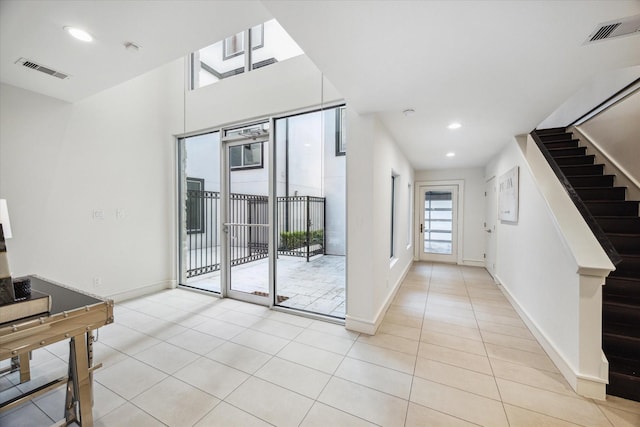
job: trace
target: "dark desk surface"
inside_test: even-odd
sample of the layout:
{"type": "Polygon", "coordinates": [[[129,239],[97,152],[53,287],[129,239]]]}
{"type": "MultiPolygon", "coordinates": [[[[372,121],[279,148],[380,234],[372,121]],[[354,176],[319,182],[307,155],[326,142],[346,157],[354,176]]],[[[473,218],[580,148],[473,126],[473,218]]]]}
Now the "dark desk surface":
{"type": "Polygon", "coordinates": [[[51,296],[52,306],[50,314],[54,314],[74,310],[85,306],[103,302],[102,300],[83,293],[79,290],[75,290],[58,285],[34,276],[28,276],[31,280],[31,287],[36,290],[42,292],[51,296]]]}

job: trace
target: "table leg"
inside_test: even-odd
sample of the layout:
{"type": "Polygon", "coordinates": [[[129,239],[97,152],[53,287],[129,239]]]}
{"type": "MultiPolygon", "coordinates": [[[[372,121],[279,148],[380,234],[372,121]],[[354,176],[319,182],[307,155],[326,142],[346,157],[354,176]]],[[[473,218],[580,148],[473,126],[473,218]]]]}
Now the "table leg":
{"type": "Polygon", "coordinates": [[[90,366],[90,357],[89,348],[92,344],[89,337],[90,333],[72,337],[70,341],[69,372],[65,410],[65,415],[67,424],[73,421],[84,427],[93,427],[92,400],[92,376],[89,370],[90,366]]]}
{"type": "Polygon", "coordinates": [[[30,359],[31,353],[24,353],[19,355],[20,375],[20,384],[25,382],[30,381],[30,359]]]}

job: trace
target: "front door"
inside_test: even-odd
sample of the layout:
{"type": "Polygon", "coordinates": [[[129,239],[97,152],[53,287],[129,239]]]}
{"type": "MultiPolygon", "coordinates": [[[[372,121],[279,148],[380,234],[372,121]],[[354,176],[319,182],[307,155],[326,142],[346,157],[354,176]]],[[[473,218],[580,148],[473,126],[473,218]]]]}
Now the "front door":
{"type": "Polygon", "coordinates": [[[420,202],[420,234],[421,238],[420,247],[420,260],[454,263],[458,263],[458,246],[457,242],[458,230],[458,185],[448,186],[419,186],[420,202]]]}

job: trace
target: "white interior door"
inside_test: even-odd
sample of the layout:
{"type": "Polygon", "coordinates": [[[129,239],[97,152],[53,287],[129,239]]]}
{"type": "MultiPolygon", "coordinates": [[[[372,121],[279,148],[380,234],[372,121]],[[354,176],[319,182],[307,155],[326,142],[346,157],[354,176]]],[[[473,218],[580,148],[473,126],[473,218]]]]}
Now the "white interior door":
{"type": "Polygon", "coordinates": [[[420,201],[419,210],[420,229],[419,256],[420,260],[441,262],[458,263],[458,185],[441,186],[419,186],[420,201]]]}
{"type": "Polygon", "coordinates": [[[486,182],[485,191],[485,221],[484,225],[485,233],[485,267],[490,274],[495,278],[495,277],[497,242],[496,230],[497,212],[497,197],[496,180],[494,176],[486,182]]]}

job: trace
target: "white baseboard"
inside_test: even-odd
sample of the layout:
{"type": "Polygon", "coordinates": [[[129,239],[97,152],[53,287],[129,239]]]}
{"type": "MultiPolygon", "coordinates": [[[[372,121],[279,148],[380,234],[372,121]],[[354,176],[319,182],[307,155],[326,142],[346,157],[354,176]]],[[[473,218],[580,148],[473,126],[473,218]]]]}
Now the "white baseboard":
{"type": "Polygon", "coordinates": [[[381,323],[387,310],[391,304],[397,293],[401,284],[405,278],[414,262],[412,260],[406,267],[399,279],[394,285],[393,290],[388,295],[384,303],[378,311],[373,319],[366,319],[354,317],[347,314],[345,318],[345,328],[352,331],[362,333],[369,335],[375,335],[375,334],[381,323]]]}
{"type": "MultiPolygon", "coordinates": [[[[529,317],[526,311],[511,294],[508,289],[500,284],[504,282],[496,275],[498,286],[527,326],[538,342],[543,348],[554,364],[570,385],[577,393],[585,397],[604,400],[606,396],[606,384],[600,378],[590,377],[578,373],[572,366],[559,352],[551,342],[547,339],[545,334],[539,329],[535,321],[529,317]]],[[[606,358],[603,357],[604,363],[607,363],[606,358]]]]}
{"type": "Polygon", "coordinates": [[[354,317],[347,314],[345,317],[345,328],[352,331],[369,335],[375,335],[376,332],[379,325],[377,325],[375,321],[368,320],[354,317]]]}
{"type": "Polygon", "coordinates": [[[485,267],[485,261],[483,260],[479,260],[463,259],[462,264],[463,265],[467,266],[480,267],[485,267]]]}
{"type": "Polygon", "coordinates": [[[150,285],[149,285],[134,289],[116,293],[110,295],[107,297],[113,299],[115,303],[119,303],[128,300],[136,298],[150,294],[164,290],[173,288],[177,287],[174,280],[169,280],[150,285]]]}

